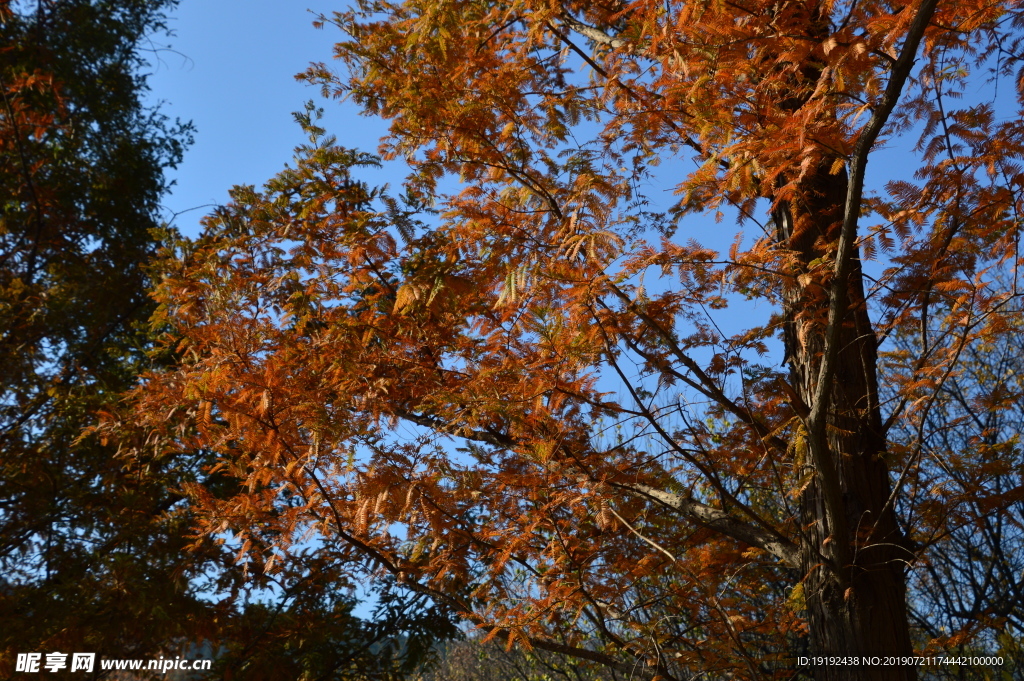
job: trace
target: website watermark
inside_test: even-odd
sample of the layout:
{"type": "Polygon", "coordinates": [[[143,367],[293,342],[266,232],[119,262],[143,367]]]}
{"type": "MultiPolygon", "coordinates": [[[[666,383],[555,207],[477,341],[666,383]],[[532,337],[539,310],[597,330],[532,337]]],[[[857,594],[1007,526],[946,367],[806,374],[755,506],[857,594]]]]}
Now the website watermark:
{"type": "MultiPolygon", "coordinates": [[[[97,653],[68,653],[54,652],[52,653],[17,653],[15,671],[23,673],[68,672],[93,672],[97,665],[97,653]]],[[[134,671],[154,671],[165,674],[171,671],[200,671],[211,670],[212,659],[165,658],[140,659],[98,659],[98,669],[105,671],[119,670],[134,671]]]]}

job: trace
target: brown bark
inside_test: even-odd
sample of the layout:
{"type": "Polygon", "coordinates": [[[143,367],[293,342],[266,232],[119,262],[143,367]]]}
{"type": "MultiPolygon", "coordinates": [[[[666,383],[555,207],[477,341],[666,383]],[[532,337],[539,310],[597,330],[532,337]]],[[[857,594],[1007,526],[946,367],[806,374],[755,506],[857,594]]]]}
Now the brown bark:
{"type": "MultiPolygon", "coordinates": [[[[885,440],[877,395],[877,342],[869,319],[860,264],[855,262],[846,285],[847,311],[839,332],[835,375],[828,389],[824,443],[816,447],[802,427],[792,446],[799,463],[813,470],[815,476],[800,496],[801,527],[801,566],[809,624],[812,655],[847,657],[913,656],[907,620],[905,566],[910,556],[897,524],[894,509],[887,502],[891,489],[885,457],[885,440]]],[[[779,243],[791,253],[790,274],[783,291],[786,322],[784,337],[795,394],[813,409],[824,347],[833,267],[814,264],[833,260],[842,225],[847,175],[827,172],[833,159],[823,159],[815,178],[805,183],[798,198],[781,207],[776,214],[779,243]]],[[[914,666],[820,665],[813,672],[819,681],[911,681],[917,677],[914,666]]]]}

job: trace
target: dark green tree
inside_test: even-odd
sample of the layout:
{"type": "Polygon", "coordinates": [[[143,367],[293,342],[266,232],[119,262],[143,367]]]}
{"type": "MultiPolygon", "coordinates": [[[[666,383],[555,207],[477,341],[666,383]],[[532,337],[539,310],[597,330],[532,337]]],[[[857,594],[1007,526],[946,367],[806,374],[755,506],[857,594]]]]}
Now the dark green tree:
{"type": "MultiPolygon", "coordinates": [[[[240,679],[393,679],[419,666],[438,637],[455,635],[447,613],[383,592],[378,617],[369,622],[354,615],[350,581],[325,584],[318,577],[334,557],[302,550],[280,557],[276,565],[237,564],[231,536],[195,542],[192,505],[181,491],[197,480],[215,497],[236,494],[234,479],[209,470],[213,460],[201,448],[166,455],[128,425],[111,434],[93,430],[100,414],[120,411],[121,396],[145,370],[177,362],[176,349],[157,349],[152,339],[161,332],[148,291],[156,272],[152,264],[162,248],[186,247],[187,242],[159,223],[159,200],[168,187],[165,171],[179,162],[192,126],[170,121],[144,102],[149,36],[166,33],[166,16],[178,0],[55,0],[32,3],[0,0],[0,501],[0,678],[10,677],[18,652],[95,652],[99,658],[153,658],[161,654],[217,658],[210,676],[240,679]]],[[[176,438],[193,428],[197,411],[184,408],[165,415],[176,438]]]]}
{"type": "Polygon", "coordinates": [[[144,102],[147,81],[143,74],[150,37],[166,31],[165,17],[177,0],[0,0],[0,457],[0,677],[19,651],[78,651],[114,655],[157,652],[156,643],[195,634],[184,629],[211,606],[196,598],[189,584],[202,562],[183,553],[187,525],[173,488],[199,460],[154,460],[127,467],[117,456],[118,444],[83,433],[148,364],[150,302],[146,264],[160,246],[159,200],[169,185],[164,172],[176,164],[190,139],[191,125],[172,122],[144,102]]]}

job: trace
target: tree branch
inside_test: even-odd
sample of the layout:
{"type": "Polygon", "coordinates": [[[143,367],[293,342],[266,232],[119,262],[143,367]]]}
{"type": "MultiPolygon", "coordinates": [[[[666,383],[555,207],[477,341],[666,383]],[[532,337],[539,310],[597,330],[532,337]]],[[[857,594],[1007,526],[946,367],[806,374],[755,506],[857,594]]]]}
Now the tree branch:
{"type": "Polygon", "coordinates": [[[796,545],[783,537],[777,536],[757,528],[737,519],[725,512],[697,501],[689,496],[665,491],[640,483],[610,482],[606,483],[617,488],[631,491],[652,500],[685,516],[702,526],[709,528],[754,547],[761,548],[776,557],[789,567],[794,568],[799,567],[799,551],[796,545]]]}
{"type": "MultiPolygon", "coordinates": [[[[779,451],[786,451],[788,444],[772,433],[772,429],[757,419],[755,415],[745,408],[731,400],[701,367],[679,347],[674,338],[653,319],[640,308],[628,295],[612,283],[610,289],[628,308],[665,342],[671,352],[687,370],[691,371],[701,383],[698,385],[674,371],[668,372],[685,381],[689,385],[716,402],[753,429],[762,441],[779,451]]],[[[644,353],[638,352],[647,359],[644,353]]]]}
{"type": "Polygon", "coordinates": [[[568,26],[578,33],[600,44],[608,46],[614,49],[621,47],[627,44],[625,40],[612,36],[605,32],[595,27],[590,26],[584,23],[567,13],[562,18],[568,26]]]}
{"type": "Polygon", "coordinates": [[[846,317],[848,280],[852,271],[858,222],[861,211],[864,181],[869,153],[897,103],[914,64],[918,48],[936,8],[937,0],[923,0],[911,24],[905,41],[879,105],[858,138],[852,153],[843,219],[835,265],[822,362],[807,423],[811,455],[822,484],[829,530],[835,539],[833,549],[840,565],[848,564],[847,525],[844,513],[837,461],[827,450],[826,423],[830,405],[828,396],[835,373],[839,351],[839,334],[846,317]]]}

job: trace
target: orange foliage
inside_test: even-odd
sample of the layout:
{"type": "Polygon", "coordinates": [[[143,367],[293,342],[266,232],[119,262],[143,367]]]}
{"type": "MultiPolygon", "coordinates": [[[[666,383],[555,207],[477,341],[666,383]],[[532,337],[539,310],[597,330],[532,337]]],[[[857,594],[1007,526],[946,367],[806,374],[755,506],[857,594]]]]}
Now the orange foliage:
{"type": "MultiPolygon", "coordinates": [[[[278,551],[312,534],[329,550],[366,562],[508,640],[591,659],[651,677],[791,678],[798,650],[840,655],[913,654],[904,598],[907,569],[926,548],[913,524],[934,526],[955,511],[957,495],[929,496],[916,482],[937,476],[953,452],[929,450],[919,428],[969,348],[1020,331],[1011,314],[1020,256],[1022,130],[1017,113],[1000,118],[996,100],[953,105],[972,84],[971,69],[1018,69],[1018,5],[1007,2],[631,2],[365,2],[331,20],[349,36],[336,49],[349,75],[314,66],[306,76],[392,122],[381,153],[412,165],[406,203],[379,193],[351,197],[350,168],[367,160],[322,140],[302,149],[297,164],[259,191],[236,189],[233,203],[207,219],[207,234],[173,261],[158,294],[184,361],[178,370],[153,376],[136,394],[137,418],[158,434],[169,411],[189,404],[196,418],[192,437],[165,439],[164,447],[216,450],[221,470],[243,481],[238,495],[219,499],[190,490],[206,508],[206,535],[232,530],[245,541],[259,526],[275,527],[278,551]],[[867,192],[868,159],[902,134],[921,137],[887,192],[867,192]],[[735,215],[760,238],[737,236],[726,256],[687,233],[703,210],[735,215]],[[663,160],[678,201],[658,209],[645,194],[663,160]],[[777,338],[786,346],[786,367],[768,353],[777,338]],[[907,350],[886,344],[892,338],[916,338],[907,350]]],[[[872,679],[913,679],[913,668],[870,669],[872,679]]],[[[818,678],[863,678],[864,669],[821,669],[818,678]]]]}

